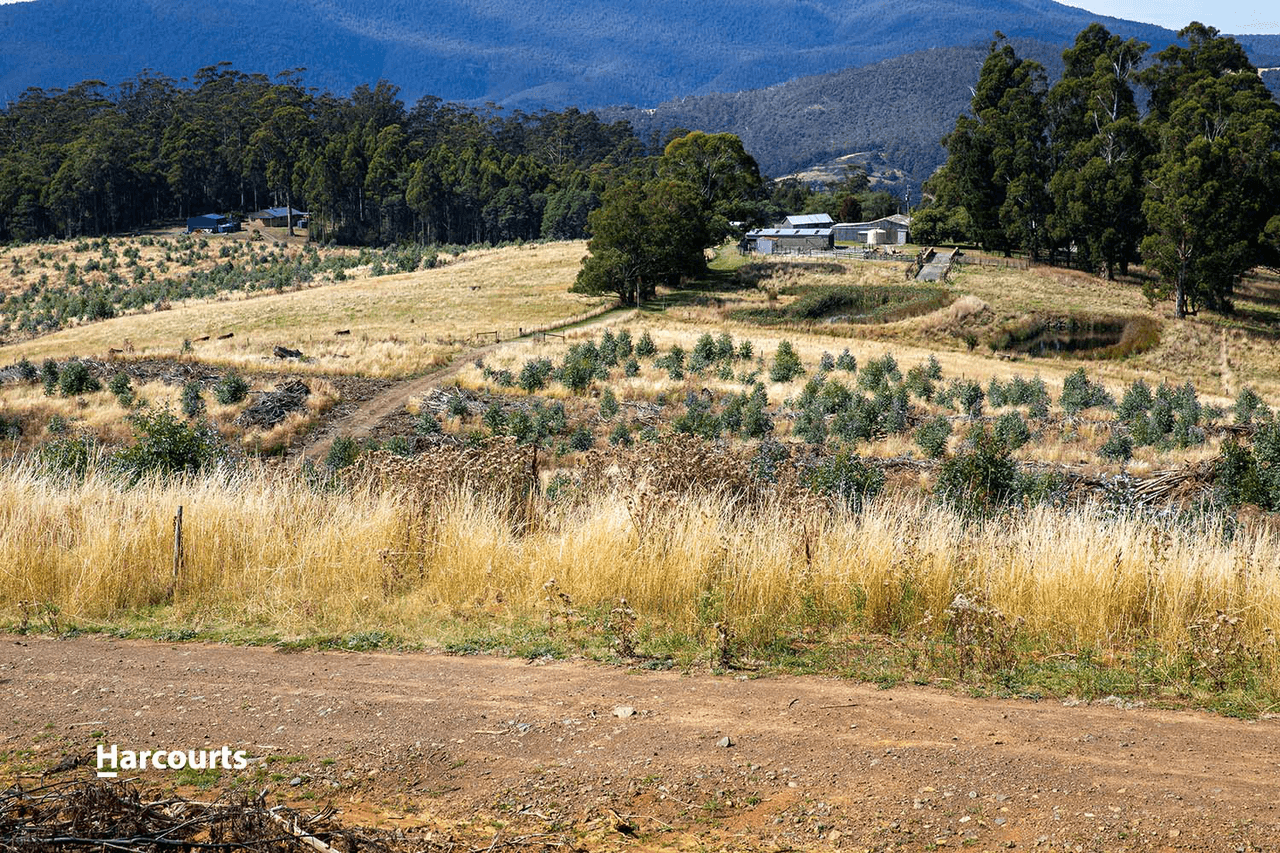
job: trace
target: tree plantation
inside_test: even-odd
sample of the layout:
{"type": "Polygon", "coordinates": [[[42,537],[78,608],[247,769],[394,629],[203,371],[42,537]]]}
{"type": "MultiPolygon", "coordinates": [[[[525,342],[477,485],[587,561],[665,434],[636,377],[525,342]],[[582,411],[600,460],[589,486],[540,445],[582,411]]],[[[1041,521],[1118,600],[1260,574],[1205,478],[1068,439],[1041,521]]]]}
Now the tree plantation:
{"type": "Polygon", "coordinates": [[[1064,55],[1064,74],[1051,88],[1039,63],[1024,59],[997,33],[971,100],[972,115],[961,116],[945,141],[950,159],[925,187],[933,202],[916,216],[915,235],[922,241],[973,241],[990,250],[1065,258],[1109,278],[1139,259],[1162,278],[1152,297],[1174,296],[1177,317],[1195,313],[1201,307],[1229,309],[1233,288],[1242,273],[1280,252],[1280,218],[1273,203],[1280,186],[1280,109],[1238,42],[1195,22],[1179,33],[1188,46],[1170,45],[1143,68],[1147,45],[1113,36],[1098,23],[1084,29],[1064,55]],[[1140,112],[1133,86],[1144,87],[1150,98],[1145,116],[1140,112]]]}

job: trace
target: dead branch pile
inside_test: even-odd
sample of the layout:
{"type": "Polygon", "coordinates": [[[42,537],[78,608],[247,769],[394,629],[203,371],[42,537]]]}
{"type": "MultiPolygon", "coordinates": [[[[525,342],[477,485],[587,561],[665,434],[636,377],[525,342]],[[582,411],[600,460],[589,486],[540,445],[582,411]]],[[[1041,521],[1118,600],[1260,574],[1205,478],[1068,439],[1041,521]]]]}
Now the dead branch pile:
{"type": "Polygon", "coordinates": [[[269,429],[284,420],[292,412],[305,408],[306,400],[311,392],[309,387],[304,381],[295,379],[277,385],[274,391],[262,393],[257,400],[238,416],[237,423],[243,427],[254,427],[269,429]]]}
{"type": "Polygon", "coordinates": [[[0,793],[0,851],[30,853],[117,850],[140,851],[201,850],[240,850],[264,853],[322,853],[393,849],[374,836],[341,828],[332,822],[332,808],[307,817],[283,806],[267,807],[264,796],[235,795],[209,804],[176,798],[148,802],[131,783],[103,780],[78,780],[37,786],[29,789],[16,786],[0,793]]]}

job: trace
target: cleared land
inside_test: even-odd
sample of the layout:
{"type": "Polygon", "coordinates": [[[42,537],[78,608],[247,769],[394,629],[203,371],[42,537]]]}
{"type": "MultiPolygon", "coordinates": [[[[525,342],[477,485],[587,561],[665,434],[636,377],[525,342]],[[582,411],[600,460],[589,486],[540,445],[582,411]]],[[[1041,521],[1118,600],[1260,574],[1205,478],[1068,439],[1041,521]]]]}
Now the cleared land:
{"type": "Polygon", "coordinates": [[[86,324],[0,348],[0,362],[79,356],[107,357],[111,349],[125,350],[121,357],[178,357],[185,341],[191,341],[195,358],[211,364],[251,370],[276,370],[282,362],[272,356],[275,345],[301,350],[307,359],[290,367],[303,374],[353,374],[382,377],[411,375],[442,365],[479,332],[499,331],[502,337],[515,336],[520,331],[554,325],[597,308],[604,300],[582,298],[567,292],[585,248],[582,243],[560,243],[464,253],[440,268],[381,276],[353,275],[352,279],[290,292],[252,296],[232,295],[86,324]]]}

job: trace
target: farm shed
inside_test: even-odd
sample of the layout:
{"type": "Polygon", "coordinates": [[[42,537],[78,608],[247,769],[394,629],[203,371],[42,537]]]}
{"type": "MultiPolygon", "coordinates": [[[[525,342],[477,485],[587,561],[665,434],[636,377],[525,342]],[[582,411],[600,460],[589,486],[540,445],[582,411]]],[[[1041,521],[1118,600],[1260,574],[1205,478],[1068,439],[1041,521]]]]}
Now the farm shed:
{"type": "Polygon", "coordinates": [[[830,250],[833,245],[832,228],[820,228],[790,229],[783,228],[759,229],[748,232],[746,236],[748,250],[766,254],[812,250],[830,250]]]}
{"type": "Polygon", "coordinates": [[[819,214],[791,215],[786,217],[784,221],[775,226],[780,229],[818,229],[829,228],[834,225],[834,220],[827,214],[821,213],[819,214]]]}
{"type": "Polygon", "coordinates": [[[199,231],[206,231],[212,233],[226,233],[240,230],[237,222],[226,216],[211,213],[198,216],[190,217],[186,220],[187,233],[193,233],[199,231]]]}
{"type": "Polygon", "coordinates": [[[834,227],[834,239],[839,242],[848,243],[861,243],[875,245],[891,244],[902,245],[910,241],[910,217],[899,214],[889,216],[867,222],[853,223],[837,223],[834,227]]]}
{"type": "Polygon", "coordinates": [[[256,224],[263,227],[288,227],[290,213],[295,227],[303,226],[307,223],[302,221],[308,216],[306,212],[287,207],[274,207],[254,212],[248,217],[256,224]]]}

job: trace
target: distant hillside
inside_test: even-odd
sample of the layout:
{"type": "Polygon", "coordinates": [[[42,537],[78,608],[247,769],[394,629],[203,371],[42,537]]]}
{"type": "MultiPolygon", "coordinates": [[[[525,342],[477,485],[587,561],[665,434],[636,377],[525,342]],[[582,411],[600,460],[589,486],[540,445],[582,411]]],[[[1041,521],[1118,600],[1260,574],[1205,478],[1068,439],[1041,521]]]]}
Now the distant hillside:
{"type": "MultiPolygon", "coordinates": [[[[901,170],[895,191],[920,184],[946,157],[940,139],[954,127],[956,117],[967,109],[987,48],[937,48],[910,54],[864,67],[807,77],[762,89],[679,99],[663,103],[653,110],[613,109],[602,111],[605,118],[630,120],[642,139],[679,127],[737,133],[766,173],[777,177],[856,152],[873,173],[901,170]]],[[[1043,63],[1051,80],[1061,73],[1061,48],[1046,43],[1019,41],[1014,44],[1020,54],[1043,63]]]]}
{"type": "MultiPolygon", "coordinates": [[[[1150,25],[1105,18],[1048,0],[874,0],[857,4],[839,0],[789,0],[763,5],[745,0],[654,0],[644,4],[603,0],[568,0],[547,5],[493,0],[225,0],[215,3],[175,0],[38,0],[0,6],[0,98],[13,99],[29,86],[64,87],[89,78],[115,83],[147,68],[175,77],[188,76],[204,66],[227,60],[243,71],[270,73],[304,65],[308,84],[346,95],[358,84],[388,79],[411,101],[422,95],[523,107],[622,104],[651,105],[676,97],[761,87],[803,76],[856,67],[931,48],[968,47],[987,43],[997,28],[1011,37],[1064,45],[1095,18],[1117,33],[1141,37],[1158,49],[1173,40],[1173,32],[1150,25]]],[[[1273,50],[1268,40],[1258,49],[1273,50]]]]}

